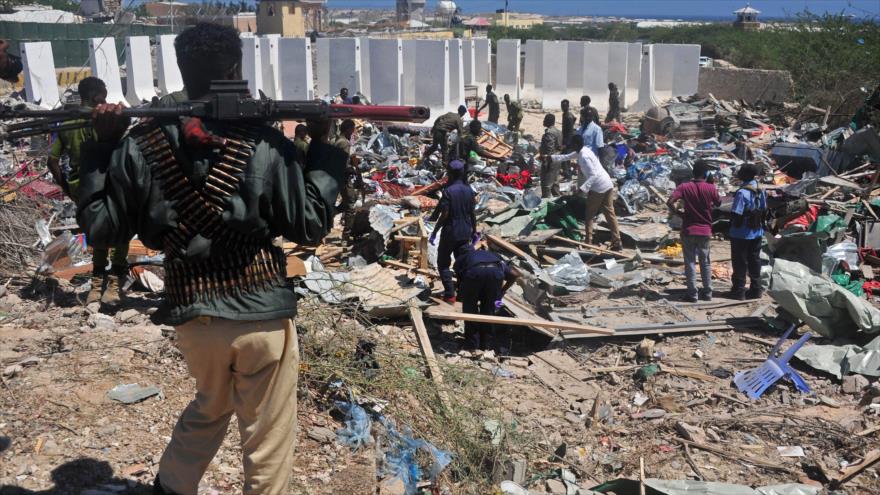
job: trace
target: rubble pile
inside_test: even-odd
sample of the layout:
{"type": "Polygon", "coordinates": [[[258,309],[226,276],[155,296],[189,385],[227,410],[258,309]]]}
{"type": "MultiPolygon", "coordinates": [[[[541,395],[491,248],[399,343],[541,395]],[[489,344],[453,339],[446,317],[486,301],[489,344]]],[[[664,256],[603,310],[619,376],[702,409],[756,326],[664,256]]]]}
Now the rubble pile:
{"type": "MultiPolygon", "coordinates": [[[[880,277],[880,137],[872,126],[835,126],[829,110],[724,102],[711,97],[672,102],[603,126],[606,146],[598,156],[619,192],[615,203],[624,250],[611,250],[609,226],[599,221],[592,244],[584,242],[585,196],[580,193],[577,166],[563,169],[559,197],[541,198],[540,113],[527,110],[520,133],[486,122],[478,139],[491,158],[467,157],[480,240],[524,274],[506,294],[493,317],[503,339],[496,350],[463,350],[461,304],[441,301],[432,217],[446,181],[441,153],[423,157],[431,136],[426,128],[359,123],[352,151],[359,194],[319,247],[282,242],[302,306],[301,460],[297,461],[295,481],[299,492],[377,493],[472,493],[685,493],[766,494],[873,493],[880,490],[877,441],[880,430],[880,277]],[[759,165],[769,202],[762,272],[766,294],[758,299],[685,302],[679,218],[665,204],[676,186],[691,179],[696,160],[708,162],[723,202],[713,213],[712,270],[719,295],[730,283],[728,231],[737,170],[746,163],[759,165]]],[[[84,455],[110,459],[116,484],[135,488],[156,472],[162,439],[191,390],[172,342],[174,330],[149,323],[161,290],[160,254],[133,248],[130,311],[107,316],[78,304],[87,286],[88,240],[77,236],[71,204],[43,187],[22,188],[22,183],[43,184],[40,163],[3,169],[0,211],[0,269],[5,277],[30,281],[0,298],[0,362],[4,370],[0,438],[13,438],[12,448],[0,448],[0,481],[44,489],[52,462],[84,455]],[[59,372],[78,376],[61,385],[51,383],[59,372]],[[27,423],[29,408],[40,409],[39,424],[27,423]],[[127,438],[131,428],[152,433],[127,438]]],[[[205,482],[220,492],[238,487],[234,442],[226,441],[205,482]]],[[[457,153],[457,135],[449,133],[449,153],[457,153]]]]}

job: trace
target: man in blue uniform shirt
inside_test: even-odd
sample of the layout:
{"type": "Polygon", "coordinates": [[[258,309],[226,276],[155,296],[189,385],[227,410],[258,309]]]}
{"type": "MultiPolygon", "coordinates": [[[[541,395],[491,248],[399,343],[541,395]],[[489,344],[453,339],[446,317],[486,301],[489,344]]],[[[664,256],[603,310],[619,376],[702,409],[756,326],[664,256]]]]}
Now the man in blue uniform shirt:
{"type": "MultiPolygon", "coordinates": [[[[472,314],[493,315],[500,306],[503,295],[521,274],[517,269],[504,261],[500,256],[490,251],[469,249],[461,256],[456,257],[454,268],[458,282],[463,312],[472,314]]],[[[465,322],[465,339],[467,348],[486,350],[495,349],[497,344],[494,325],[474,322],[465,322]]]]}
{"type": "Polygon", "coordinates": [[[436,221],[436,227],[430,238],[430,242],[434,244],[436,237],[437,230],[442,228],[439,242],[437,264],[444,288],[443,299],[450,303],[455,303],[455,287],[453,283],[453,273],[450,268],[452,253],[457,258],[464,254],[470,247],[476,233],[475,198],[475,193],[465,180],[465,163],[460,160],[453,160],[449,165],[447,172],[448,181],[438,205],[431,218],[436,221]]]}
{"type": "Polygon", "coordinates": [[[759,299],[763,292],[761,286],[761,266],[760,255],[763,239],[763,217],[767,207],[765,191],[761,190],[755,178],[758,173],[757,167],[747,163],[740,167],[736,175],[743,183],[734,198],[731,212],[732,216],[730,232],[731,254],[733,268],[732,287],[729,297],[736,300],[759,299]],[[750,289],[745,289],[747,275],[751,282],[750,289]]]}

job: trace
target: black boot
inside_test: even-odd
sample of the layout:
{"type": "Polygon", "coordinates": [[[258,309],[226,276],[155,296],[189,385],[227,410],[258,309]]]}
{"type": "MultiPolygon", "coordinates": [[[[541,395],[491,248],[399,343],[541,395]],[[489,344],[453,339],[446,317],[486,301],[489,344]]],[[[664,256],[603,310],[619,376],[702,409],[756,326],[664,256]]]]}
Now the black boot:
{"type": "Polygon", "coordinates": [[[727,293],[726,298],[739,301],[744,301],[746,298],[746,292],[744,288],[734,288],[729,292],[727,293]]]}
{"type": "Polygon", "coordinates": [[[177,495],[176,493],[166,490],[161,485],[158,473],[153,484],[153,495],[177,495]]]}
{"type": "Polygon", "coordinates": [[[752,287],[746,291],[744,295],[745,299],[751,300],[760,299],[763,295],[763,289],[760,287],[752,287]]]}

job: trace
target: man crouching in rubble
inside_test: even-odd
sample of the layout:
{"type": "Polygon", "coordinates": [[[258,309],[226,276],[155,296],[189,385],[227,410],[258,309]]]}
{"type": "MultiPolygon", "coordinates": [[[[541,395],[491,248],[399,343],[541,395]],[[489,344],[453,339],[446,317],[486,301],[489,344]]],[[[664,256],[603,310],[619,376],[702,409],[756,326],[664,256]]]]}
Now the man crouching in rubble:
{"type": "MultiPolygon", "coordinates": [[[[94,115],[95,140],[84,145],[77,220],[96,246],[109,246],[137,234],[147,247],[165,250],[166,299],[160,311],[165,323],[175,325],[179,348],[196,383],[196,395],[180,417],[159,466],[154,494],[196,495],[202,475],[223,442],[232,413],[237,415],[243,460],[245,494],[286,494],[295,440],[298,345],[293,318],[296,313],[296,295],[286,280],[285,257],[272,240],[279,235],[297,243],[316,244],[329,230],[347,156],[324,139],[312,140],[305,168],[296,164],[296,147],[272,126],[197,120],[140,123],[124,135],[128,123],[120,116],[122,105],[99,105],[94,115]]],[[[187,95],[194,99],[207,95],[211,80],[235,80],[241,77],[242,46],[236,29],[203,22],[180,33],[174,44],[187,95]]]]}

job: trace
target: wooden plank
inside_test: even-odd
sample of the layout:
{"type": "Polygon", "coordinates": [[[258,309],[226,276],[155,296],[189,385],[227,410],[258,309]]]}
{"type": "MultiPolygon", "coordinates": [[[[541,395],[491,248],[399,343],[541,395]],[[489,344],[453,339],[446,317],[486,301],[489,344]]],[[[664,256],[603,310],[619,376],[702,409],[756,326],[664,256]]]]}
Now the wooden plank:
{"type": "Polygon", "coordinates": [[[455,320],[470,321],[482,323],[501,324],[515,326],[530,326],[548,328],[554,328],[562,330],[568,330],[605,335],[614,335],[614,330],[588,325],[532,319],[524,319],[465,313],[439,311],[432,309],[427,310],[426,315],[432,318],[448,320],[455,320]]]}
{"type": "Polygon", "coordinates": [[[425,270],[429,268],[428,251],[428,236],[423,218],[419,217],[418,223],[421,237],[419,244],[419,268],[425,270]]]}
{"type": "Polygon", "coordinates": [[[866,454],[861,462],[841,470],[839,476],[835,476],[831,481],[832,481],[833,486],[839,486],[851,480],[876,463],[880,460],[880,449],[874,449],[866,454]]]}
{"type": "Polygon", "coordinates": [[[552,239],[568,243],[574,245],[587,248],[594,251],[604,254],[607,254],[619,258],[624,259],[628,259],[631,257],[623,253],[614,251],[607,249],[598,246],[577,241],[560,236],[556,235],[552,239]]]}
{"type": "Polygon", "coordinates": [[[398,261],[392,260],[380,260],[380,264],[410,271],[414,272],[418,274],[435,278],[439,278],[439,274],[435,272],[429,270],[425,270],[418,268],[412,266],[398,261]]]}
{"type": "Polygon", "coordinates": [[[520,249],[511,243],[505,240],[493,235],[487,235],[487,240],[493,244],[527,261],[532,261],[537,262],[532,256],[525,252],[520,249]]]}
{"type": "Polygon", "coordinates": [[[689,441],[678,437],[672,439],[682,444],[690,446],[725,457],[766,469],[775,471],[790,472],[788,468],[778,464],[774,464],[767,461],[738,454],[733,449],[724,449],[701,443],[689,441]]]}
{"type": "Polygon", "coordinates": [[[437,388],[437,393],[444,407],[450,409],[449,399],[444,390],[442,372],[441,372],[428,336],[427,330],[424,324],[421,310],[412,303],[409,305],[409,314],[414,327],[416,331],[416,335],[422,355],[425,360],[431,377],[437,388]]]}

